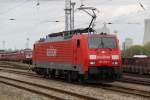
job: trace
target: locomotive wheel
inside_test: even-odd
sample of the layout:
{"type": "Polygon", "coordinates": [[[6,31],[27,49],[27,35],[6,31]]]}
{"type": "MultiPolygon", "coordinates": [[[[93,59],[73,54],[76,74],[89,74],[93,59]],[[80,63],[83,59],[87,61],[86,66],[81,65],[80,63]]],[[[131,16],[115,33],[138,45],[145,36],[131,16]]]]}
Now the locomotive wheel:
{"type": "Polygon", "coordinates": [[[36,68],[35,72],[39,75],[42,75],[42,72],[40,68],[36,68]]]}
{"type": "Polygon", "coordinates": [[[83,75],[79,75],[78,80],[79,84],[81,84],[85,83],[83,75]]]}
{"type": "Polygon", "coordinates": [[[53,79],[55,79],[55,76],[56,70],[53,69],[50,74],[50,78],[53,79]]]}
{"type": "Polygon", "coordinates": [[[66,78],[68,82],[72,82],[72,73],[69,71],[68,70],[66,78]]]}
{"type": "Polygon", "coordinates": [[[43,76],[44,78],[48,78],[48,75],[47,70],[49,69],[44,69],[43,72],[43,76]]]}

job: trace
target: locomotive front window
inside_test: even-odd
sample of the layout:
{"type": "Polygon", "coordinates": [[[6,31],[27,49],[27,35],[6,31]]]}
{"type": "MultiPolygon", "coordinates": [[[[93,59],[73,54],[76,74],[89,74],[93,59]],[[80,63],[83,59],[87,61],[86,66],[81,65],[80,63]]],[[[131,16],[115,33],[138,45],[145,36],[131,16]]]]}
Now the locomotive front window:
{"type": "Polygon", "coordinates": [[[90,37],[88,41],[89,43],[89,48],[116,48],[116,42],[114,38],[108,37],[90,37]]]}

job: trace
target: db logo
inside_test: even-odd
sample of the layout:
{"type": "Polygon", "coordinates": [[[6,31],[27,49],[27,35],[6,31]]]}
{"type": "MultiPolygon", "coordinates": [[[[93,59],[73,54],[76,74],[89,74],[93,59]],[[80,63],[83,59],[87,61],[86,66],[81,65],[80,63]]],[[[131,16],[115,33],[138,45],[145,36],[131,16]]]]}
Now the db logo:
{"type": "Polygon", "coordinates": [[[47,56],[56,56],[57,54],[57,50],[51,47],[52,48],[48,48],[47,51],[47,56]]]}

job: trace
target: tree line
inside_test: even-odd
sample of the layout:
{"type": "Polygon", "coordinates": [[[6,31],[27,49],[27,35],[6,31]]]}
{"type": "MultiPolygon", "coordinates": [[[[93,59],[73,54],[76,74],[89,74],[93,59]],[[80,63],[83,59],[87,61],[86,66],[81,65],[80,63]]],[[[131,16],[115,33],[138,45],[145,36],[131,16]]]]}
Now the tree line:
{"type": "Polygon", "coordinates": [[[145,55],[150,56],[150,42],[144,45],[134,45],[127,49],[122,51],[123,58],[124,57],[133,57],[135,55],[145,55]]]}

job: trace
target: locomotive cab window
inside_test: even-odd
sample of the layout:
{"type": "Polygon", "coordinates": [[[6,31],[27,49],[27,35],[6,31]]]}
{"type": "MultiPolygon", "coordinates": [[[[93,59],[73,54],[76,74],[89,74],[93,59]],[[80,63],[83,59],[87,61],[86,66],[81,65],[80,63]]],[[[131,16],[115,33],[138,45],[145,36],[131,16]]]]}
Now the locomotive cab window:
{"type": "Polygon", "coordinates": [[[115,39],[111,37],[98,37],[100,38],[96,37],[90,37],[88,40],[89,44],[89,48],[116,48],[117,47],[117,43],[115,39]]]}
{"type": "Polygon", "coordinates": [[[80,48],[80,40],[78,38],[77,43],[77,48],[80,48]]]}

